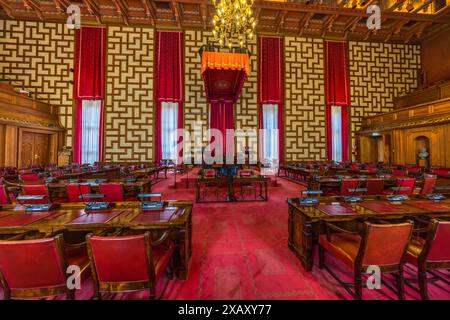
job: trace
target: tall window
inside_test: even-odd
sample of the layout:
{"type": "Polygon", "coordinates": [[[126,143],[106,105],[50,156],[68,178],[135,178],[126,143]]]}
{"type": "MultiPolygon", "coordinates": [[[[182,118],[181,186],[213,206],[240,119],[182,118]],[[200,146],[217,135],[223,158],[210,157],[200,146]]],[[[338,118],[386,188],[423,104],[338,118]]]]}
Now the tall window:
{"type": "Polygon", "coordinates": [[[162,159],[172,159],[175,163],[177,160],[177,144],[178,114],[178,103],[174,102],[161,102],[161,131],[162,153],[162,159]]]}
{"type": "Polygon", "coordinates": [[[263,128],[265,129],[263,135],[263,144],[262,146],[263,160],[270,160],[279,159],[279,145],[278,111],[279,107],[278,104],[262,104],[263,112],[263,128]]]}
{"type": "Polygon", "coordinates": [[[331,106],[331,120],[332,142],[332,160],[339,162],[342,162],[343,157],[342,148],[343,144],[342,123],[342,107],[338,106],[331,106]]]}
{"type": "Polygon", "coordinates": [[[92,164],[97,161],[99,161],[100,147],[100,128],[102,100],[82,100],[82,150],[81,159],[82,163],[88,163],[92,164]]]}

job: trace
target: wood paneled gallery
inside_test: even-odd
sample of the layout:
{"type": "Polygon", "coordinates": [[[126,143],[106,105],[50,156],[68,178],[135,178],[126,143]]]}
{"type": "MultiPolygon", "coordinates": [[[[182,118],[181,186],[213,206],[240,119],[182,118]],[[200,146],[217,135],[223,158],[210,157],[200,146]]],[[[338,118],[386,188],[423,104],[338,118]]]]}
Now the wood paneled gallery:
{"type": "Polygon", "coordinates": [[[57,162],[57,158],[58,150],[63,146],[64,142],[65,130],[60,123],[55,107],[44,103],[21,95],[8,89],[0,88],[0,166],[11,166],[28,167],[32,165],[42,165],[57,162]]]}

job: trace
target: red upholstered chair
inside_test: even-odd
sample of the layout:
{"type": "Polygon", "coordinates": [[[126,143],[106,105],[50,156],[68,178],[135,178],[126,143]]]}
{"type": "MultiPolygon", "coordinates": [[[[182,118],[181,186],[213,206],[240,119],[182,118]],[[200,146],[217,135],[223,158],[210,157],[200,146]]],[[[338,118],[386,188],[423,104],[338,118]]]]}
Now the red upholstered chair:
{"type": "Polygon", "coordinates": [[[380,195],[383,193],[384,185],[384,180],[380,179],[368,179],[366,182],[366,187],[364,187],[368,190],[365,193],[365,195],[380,195]]]}
{"type": "Polygon", "coordinates": [[[7,192],[6,187],[5,185],[0,185],[0,205],[9,204],[11,203],[10,199],[7,192]]]}
{"type": "Polygon", "coordinates": [[[58,236],[54,238],[31,240],[5,241],[0,241],[0,280],[3,287],[5,299],[21,299],[40,298],[52,296],[65,295],[69,299],[75,299],[75,294],[74,290],[67,287],[67,266],[72,265],[77,265],[80,269],[82,275],[89,271],[87,256],[67,256],[63,251],[63,246],[62,236],[58,236]]]}
{"type": "Polygon", "coordinates": [[[85,184],[67,184],[66,186],[66,190],[69,202],[75,203],[78,202],[88,202],[92,201],[91,199],[87,198],[81,199],[80,196],[82,194],[91,194],[91,189],[89,185],[85,184]]]}
{"type": "Polygon", "coordinates": [[[21,201],[22,203],[29,204],[45,204],[51,202],[51,199],[49,199],[49,195],[48,190],[46,185],[23,185],[22,188],[22,195],[44,195],[47,197],[46,198],[39,200],[29,200],[21,201]]]}
{"type": "Polygon", "coordinates": [[[340,188],[340,195],[343,196],[348,196],[360,194],[361,192],[358,193],[353,190],[359,188],[360,182],[360,180],[356,179],[346,179],[342,180],[340,188]]]}
{"type": "Polygon", "coordinates": [[[427,226],[425,229],[425,237],[414,236],[409,244],[406,258],[408,262],[416,266],[418,270],[418,281],[421,295],[423,299],[428,299],[427,280],[427,272],[449,284],[445,279],[443,279],[432,270],[443,269],[450,269],[450,222],[433,219],[429,222],[424,222],[427,226]]]}
{"type": "Polygon", "coordinates": [[[437,180],[436,176],[426,176],[424,180],[424,183],[420,192],[421,195],[427,195],[433,193],[436,185],[437,180]]]}
{"type": "MultiPolygon", "coordinates": [[[[152,243],[150,233],[148,232],[142,235],[111,237],[87,236],[88,250],[94,284],[94,298],[101,299],[101,293],[116,292],[125,292],[149,290],[151,299],[156,298],[156,287],[157,283],[161,278],[169,263],[171,264],[174,247],[172,242],[168,242],[169,238],[166,236],[156,242],[152,243]]],[[[171,279],[173,275],[173,270],[169,271],[168,279],[171,279]]],[[[168,281],[165,286],[158,298],[162,296],[167,285],[168,281]]]]}
{"type": "Polygon", "coordinates": [[[38,182],[42,179],[40,179],[40,175],[36,173],[28,173],[24,174],[21,174],[19,177],[20,180],[24,182],[38,182]]]}
{"type": "MultiPolygon", "coordinates": [[[[241,182],[240,185],[240,190],[241,198],[243,198],[245,193],[247,191],[251,194],[253,193],[255,199],[257,196],[257,187],[254,183],[250,182],[241,182]]],[[[240,177],[248,177],[252,175],[253,171],[250,169],[245,169],[241,170],[238,170],[237,175],[240,177]]]]}
{"type": "Polygon", "coordinates": [[[376,224],[365,222],[361,232],[351,232],[340,228],[330,224],[326,224],[327,228],[327,234],[319,236],[319,268],[324,268],[337,280],[343,285],[345,289],[357,299],[362,299],[362,287],[361,274],[366,272],[368,266],[374,265],[379,266],[382,273],[392,273],[396,274],[398,295],[399,299],[404,299],[404,288],[403,267],[405,260],[406,250],[411,237],[413,226],[412,222],[395,224],[376,224]],[[336,275],[336,274],[325,265],[325,251],[332,255],[337,259],[344,263],[353,273],[354,277],[354,293],[349,288],[353,284],[343,283],[336,275]],[[331,230],[338,231],[332,235],[331,230]]]}
{"type": "Polygon", "coordinates": [[[393,190],[387,190],[383,191],[383,194],[388,194],[386,195],[393,194],[412,195],[414,191],[415,178],[398,178],[396,185],[393,190]],[[399,187],[399,190],[394,189],[399,187]]]}
{"type": "Polygon", "coordinates": [[[119,183],[107,183],[103,184],[99,185],[101,195],[102,194],[104,194],[105,198],[101,201],[114,202],[120,202],[125,201],[124,191],[123,186],[123,184],[119,183]]]}

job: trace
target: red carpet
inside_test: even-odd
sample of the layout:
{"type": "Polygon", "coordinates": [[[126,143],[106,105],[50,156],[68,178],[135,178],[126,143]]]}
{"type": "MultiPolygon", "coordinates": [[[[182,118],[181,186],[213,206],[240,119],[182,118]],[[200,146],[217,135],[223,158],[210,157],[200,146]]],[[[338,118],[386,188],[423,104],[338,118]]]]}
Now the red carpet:
{"type": "MultiPolygon", "coordinates": [[[[269,202],[204,204],[194,204],[193,215],[193,254],[190,265],[190,273],[187,281],[175,280],[168,286],[164,299],[353,299],[326,271],[319,270],[316,264],[310,273],[304,271],[298,260],[287,247],[288,230],[286,198],[299,196],[301,186],[283,179],[278,179],[281,186],[269,188],[269,202]]],[[[175,180],[171,177],[155,185],[153,191],[164,193],[164,199],[176,199],[195,200],[195,190],[193,184],[188,190],[183,183],[178,183],[176,189],[172,188],[175,180]]],[[[450,299],[450,285],[440,282],[429,285],[429,295],[431,299],[450,299]]],[[[396,299],[396,294],[384,285],[380,290],[363,290],[363,299],[396,299]]],[[[89,299],[92,294],[92,285],[88,279],[77,294],[77,299],[89,299]]],[[[116,294],[115,299],[147,299],[147,293],[116,294]]],[[[420,299],[419,293],[406,286],[406,299],[420,299]]],[[[415,269],[408,265],[406,277],[415,277],[415,269]]],[[[345,270],[341,265],[337,266],[328,258],[328,264],[335,270],[345,270]]],[[[393,279],[386,275],[385,280],[393,285],[393,279]]],[[[450,278],[450,271],[446,277],[450,278]]],[[[177,179],[181,182],[182,176],[177,179]]]]}

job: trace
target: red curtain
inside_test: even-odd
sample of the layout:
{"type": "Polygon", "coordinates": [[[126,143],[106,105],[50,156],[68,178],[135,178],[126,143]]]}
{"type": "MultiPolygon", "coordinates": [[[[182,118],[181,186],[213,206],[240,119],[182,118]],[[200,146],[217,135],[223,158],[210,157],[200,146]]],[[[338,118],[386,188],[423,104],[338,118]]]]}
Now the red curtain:
{"type": "Polygon", "coordinates": [[[184,79],[183,32],[157,31],[155,55],[155,64],[154,93],[157,104],[156,109],[156,133],[155,156],[158,163],[162,157],[161,124],[161,102],[177,102],[179,107],[178,112],[178,129],[183,128],[183,113],[184,91],[184,79]]]}
{"type": "Polygon", "coordinates": [[[278,104],[278,119],[279,141],[279,161],[282,162],[284,158],[283,131],[283,115],[284,93],[284,53],[283,38],[273,37],[259,37],[258,46],[259,51],[258,76],[258,81],[259,85],[258,92],[258,98],[260,117],[260,128],[264,129],[263,126],[263,113],[262,104],[278,104]]]}
{"type": "Polygon", "coordinates": [[[331,106],[341,106],[342,114],[342,147],[343,161],[347,161],[349,151],[348,147],[349,143],[348,118],[348,108],[350,105],[350,87],[348,69],[348,46],[346,42],[341,42],[325,41],[326,64],[325,69],[326,101],[327,138],[327,148],[328,158],[331,159],[332,151],[332,143],[331,112],[331,106]]]}
{"type": "MultiPolygon", "coordinates": [[[[210,125],[210,129],[217,129],[222,133],[223,137],[223,156],[231,152],[234,148],[234,142],[230,145],[226,145],[226,129],[234,129],[234,110],[233,112],[234,104],[231,102],[217,101],[215,102],[211,102],[210,109],[209,121],[210,125]]],[[[212,155],[215,155],[214,151],[212,155]]]]}
{"type": "Polygon", "coordinates": [[[102,100],[102,104],[100,130],[100,139],[99,143],[100,149],[99,159],[102,160],[103,142],[103,118],[104,108],[103,104],[104,96],[105,62],[106,34],[105,28],[88,27],[84,27],[76,30],[74,81],[74,98],[76,101],[76,121],[74,145],[74,162],[81,162],[82,120],[82,100],[102,100]]]}

